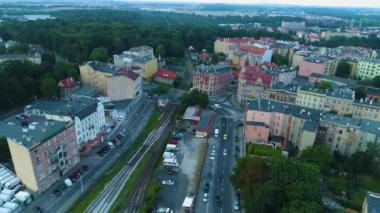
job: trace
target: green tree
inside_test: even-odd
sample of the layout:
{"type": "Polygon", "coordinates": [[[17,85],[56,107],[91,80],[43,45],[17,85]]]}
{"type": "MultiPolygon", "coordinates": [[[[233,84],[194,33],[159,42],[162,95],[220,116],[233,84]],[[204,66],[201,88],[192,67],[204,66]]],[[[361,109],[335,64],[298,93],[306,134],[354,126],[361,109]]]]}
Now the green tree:
{"type": "Polygon", "coordinates": [[[338,64],[335,75],[339,77],[345,78],[349,78],[351,74],[351,64],[348,63],[344,61],[342,61],[338,64]]]}
{"type": "Polygon", "coordinates": [[[322,144],[317,144],[312,147],[309,147],[305,149],[301,152],[300,158],[301,162],[314,164],[315,165],[324,173],[328,173],[333,157],[329,149],[326,145],[322,144]]]}
{"type": "Polygon", "coordinates": [[[288,65],[288,58],[279,54],[274,54],[272,55],[272,59],[271,61],[276,64],[279,65],[288,65]]]}
{"type": "Polygon", "coordinates": [[[330,90],[331,92],[332,88],[332,87],[330,83],[326,81],[322,81],[320,82],[315,84],[315,87],[318,88],[322,90],[330,90]]]}
{"type": "Polygon", "coordinates": [[[57,82],[51,77],[46,77],[41,81],[40,85],[40,89],[42,94],[46,96],[55,96],[57,94],[58,88],[57,82]]]}
{"type": "Polygon", "coordinates": [[[29,45],[26,43],[18,43],[8,48],[8,53],[13,54],[13,53],[18,54],[27,54],[29,50],[29,45]]]}
{"type": "Polygon", "coordinates": [[[375,76],[372,80],[372,84],[371,82],[372,86],[379,88],[380,88],[380,76],[375,76]]]}
{"type": "Polygon", "coordinates": [[[367,95],[366,92],[365,88],[363,87],[359,87],[354,89],[355,93],[355,98],[358,100],[362,99],[361,98],[365,99],[367,95]]]}
{"type": "Polygon", "coordinates": [[[162,57],[160,58],[164,58],[166,55],[166,53],[164,45],[160,44],[158,46],[157,44],[156,50],[155,52],[157,57],[160,56],[162,57]]]}
{"type": "Polygon", "coordinates": [[[219,58],[218,54],[214,53],[211,55],[211,62],[210,60],[211,64],[215,64],[213,65],[218,64],[219,60],[219,58]]]}
{"type": "Polygon", "coordinates": [[[94,48],[90,55],[90,60],[95,61],[107,62],[108,56],[108,50],[104,47],[96,47],[98,48],[94,48]]]}
{"type": "Polygon", "coordinates": [[[322,213],[323,211],[323,210],[322,206],[315,202],[311,201],[307,202],[300,200],[294,200],[296,201],[292,201],[286,206],[282,209],[281,213],[307,213],[311,212],[316,213],[322,213]]]}

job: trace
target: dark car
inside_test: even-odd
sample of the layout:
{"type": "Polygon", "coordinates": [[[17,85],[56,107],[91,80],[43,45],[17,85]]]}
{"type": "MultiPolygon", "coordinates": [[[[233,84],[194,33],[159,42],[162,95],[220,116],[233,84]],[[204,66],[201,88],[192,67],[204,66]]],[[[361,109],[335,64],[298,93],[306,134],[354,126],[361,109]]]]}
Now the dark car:
{"type": "Polygon", "coordinates": [[[89,170],[89,166],[85,164],[85,165],[82,166],[83,171],[85,172],[89,170]]]}
{"type": "Polygon", "coordinates": [[[208,173],[206,177],[206,181],[209,182],[211,182],[212,174],[210,173],[208,173]]]}
{"type": "Polygon", "coordinates": [[[236,197],[239,201],[240,199],[240,190],[237,190],[236,193],[236,197]]]}
{"type": "Polygon", "coordinates": [[[219,196],[215,196],[214,202],[217,204],[220,204],[221,202],[221,198],[219,196]]]}
{"type": "Polygon", "coordinates": [[[39,206],[35,206],[35,208],[34,206],[32,210],[33,212],[34,213],[42,213],[43,211],[41,207],[39,206]]]}
{"type": "Polygon", "coordinates": [[[61,197],[62,195],[62,193],[60,189],[55,189],[53,192],[56,197],[61,197]]]}
{"type": "Polygon", "coordinates": [[[206,183],[204,187],[205,192],[206,190],[209,191],[210,189],[210,184],[208,183],[206,183]]]}
{"type": "Polygon", "coordinates": [[[77,179],[75,175],[70,175],[69,178],[72,182],[76,182],[77,179]]]}
{"type": "Polygon", "coordinates": [[[216,182],[221,182],[222,181],[222,177],[220,176],[216,176],[216,182]]]}
{"type": "Polygon", "coordinates": [[[176,171],[172,170],[166,170],[166,174],[171,175],[175,175],[178,173],[176,171]]]}

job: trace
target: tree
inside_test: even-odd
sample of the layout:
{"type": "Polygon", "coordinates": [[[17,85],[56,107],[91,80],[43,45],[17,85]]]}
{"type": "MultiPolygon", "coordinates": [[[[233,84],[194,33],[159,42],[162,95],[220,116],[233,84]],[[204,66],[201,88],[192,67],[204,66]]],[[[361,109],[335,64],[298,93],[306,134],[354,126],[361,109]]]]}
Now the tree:
{"type": "Polygon", "coordinates": [[[365,88],[363,87],[359,87],[354,89],[355,93],[355,97],[357,100],[364,99],[365,99],[367,95],[366,92],[365,88]]]}
{"type": "Polygon", "coordinates": [[[46,96],[55,96],[57,94],[58,88],[57,82],[51,77],[46,77],[41,81],[40,85],[40,89],[42,94],[46,96]]]}
{"type": "Polygon", "coordinates": [[[323,210],[322,206],[315,202],[311,201],[307,202],[300,200],[294,200],[296,201],[292,201],[286,206],[282,209],[281,213],[307,213],[311,212],[316,213],[322,213],[323,211],[323,210]]]}
{"type": "Polygon", "coordinates": [[[380,88],[380,76],[375,76],[372,80],[372,86],[379,88],[380,88]]]}
{"type": "Polygon", "coordinates": [[[104,47],[96,47],[98,48],[94,48],[90,55],[90,60],[95,61],[107,62],[108,56],[108,50],[104,47]]]}
{"type": "Polygon", "coordinates": [[[323,90],[332,90],[332,87],[330,83],[326,81],[322,81],[320,82],[315,84],[315,87],[320,89],[323,90]]]}
{"type": "Polygon", "coordinates": [[[26,43],[18,43],[8,48],[8,53],[13,54],[13,53],[20,54],[27,54],[29,50],[29,45],[26,43]]]}
{"type": "Polygon", "coordinates": [[[300,157],[300,161],[306,163],[310,163],[316,165],[324,174],[328,173],[330,165],[333,159],[333,157],[329,149],[326,145],[322,144],[317,144],[312,147],[309,147],[302,151],[300,157]]]}
{"type": "Polygon", "coordinates": [[[214,53],[211,55],[211,64],[217,64],[219,62],[219,58],[218,54],[214,53]]]}
{"type": "Polygon", "coordinates": [[[339,77],[345,78],[349,78],[351,74],[351,64],[348,63],[344,61],[342,61],[338,64],[337,69],[335,75],[339,77]]]}
{"type": "Polygon", "coordinates": [[[156,51],[155,51],[157,58],[159,55],[162,59],[163,58],[166,56],[166,53],[164,45],[160,44],[158,46],[157,44],[156,51]]]}
{"type": "Polygon", "coordinates": [[[274,54],[272,55],[272,59],[271,61],[276,64],[279,65],[288,65],[288,58],[279,54],[274,54]]]}

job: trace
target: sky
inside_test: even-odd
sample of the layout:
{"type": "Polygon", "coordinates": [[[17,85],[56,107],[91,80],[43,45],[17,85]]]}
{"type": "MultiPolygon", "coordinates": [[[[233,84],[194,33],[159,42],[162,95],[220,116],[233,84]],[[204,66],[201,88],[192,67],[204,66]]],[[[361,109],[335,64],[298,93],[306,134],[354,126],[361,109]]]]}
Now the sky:
{"type": "MultiPolygon", "coordinates": [[[[316,6],[347,7],[363,7],[380,8],[380,0],[158,0],[161,2],[174,2],[178,3],[183,2],[190,2],[195,3],[193,2],[206,3],[226,3],[255,4],[288,4],[297,5],[316,6]]],[[[143,0],[134,0],[137,1],[145,1],[143,0]]]]}

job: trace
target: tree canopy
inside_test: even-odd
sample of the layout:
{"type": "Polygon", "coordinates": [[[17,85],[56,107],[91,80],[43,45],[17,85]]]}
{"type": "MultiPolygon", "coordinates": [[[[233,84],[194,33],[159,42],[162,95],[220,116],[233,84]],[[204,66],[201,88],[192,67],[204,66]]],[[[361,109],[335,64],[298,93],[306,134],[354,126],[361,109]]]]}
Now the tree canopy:
{"type": "Polygon", "coordinates": [[[335,75],[339,77],[348,78],[350,77],[351,71],[351,64],[348,63],[344,61],[342,61],[338,64],[337,69],[335,75]]]}
{"type": "Polygon", "coordinates": [[[193,89],[192,91],[184,93],[181,97],[180,100],[180,113],[184,113],[186,109],[188,106],[197,105],[203,108],[206,108],[209,104],[209,99],[207,94],[196,89],[193,89]]]}

